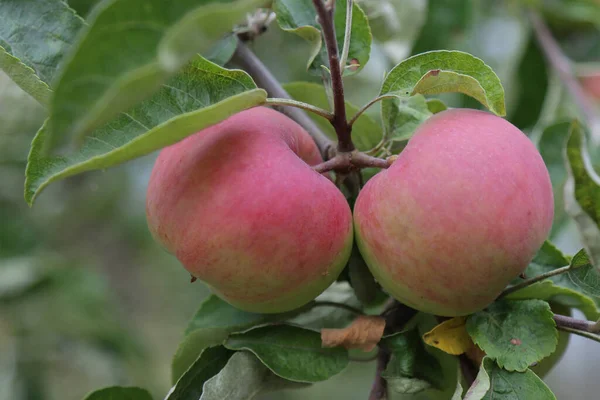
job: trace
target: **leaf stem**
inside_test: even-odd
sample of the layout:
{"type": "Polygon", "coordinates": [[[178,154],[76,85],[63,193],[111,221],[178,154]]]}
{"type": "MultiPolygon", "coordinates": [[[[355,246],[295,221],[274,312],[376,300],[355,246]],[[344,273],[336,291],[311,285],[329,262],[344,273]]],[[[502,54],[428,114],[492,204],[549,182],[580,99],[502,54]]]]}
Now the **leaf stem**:
{"type": "Polygon", "coordinates": [[[562,274],[568,272],[571,268],[570,264],[569,266],[562,267],[537,276],[533,278],[524,281],[518,284],[505,289],[498,297],[498,299],[506,296],[512,293],[522,289],[540,281],[544,280],[550,277],[562,274]]]}
{"type": "Polygon", "coordinates": [[[339,303],[331,301],[315,301],[312,303],[312,307],[324,307],[322,306],[331,307],[335,307],[346,310],[358,315],[364,315],[364,312],[361,310],[352,306],[343,303],[339,303]]]}
{"type": "MultiPolygon", "coordinates": [[[[278,81],[256,55],[242,42],[238,41],[237,47],[231,60],[243,69],[254,79],[258,86],[263,88],[272,96],[278,98],[287,99],[291,98],[278,81]]],[[[311,135],[322,155],[326,157],[334,144],[318,127],[310,117],[301,109],[289,107],[282,107],[281,112],[295,121],[305,128],[307,132],[311,135]]]]}
{"type": "Polygon", "coordinates": [[[353,4],[353,0],[346,0],[346,20],[344,40],[342,51],[340,58],[340,68],[343,72],[346,65],[349,52],[350,42],[351,36],[353,4]]]}
{"type": "Polygon", "coordinates": [[[592,333],[571,328],[567,327],[558,326],[557,328],[563,331],[575,334],[582,337],[593,340],[597,342],[600,342],[600,335],[599,335],[592,333]]]}
{"type": "Polygon", "coordinates": [[[328,54],[331,82],[331,86],[333,94],[334,112],[334,117],[331,123],[335,129],[338,139],[338,152],[352,152],[355,148],[351,138],[351,126],[348,125],[346,116],[344,90],[339,58],[337,42],[333,20],[333,15],[335,2],[332,2],[330,7],[321,0],[312,0],[318,16],[318,21],[321,26],[324,40],[328,54]]]}
{"type": "Polygon", "coordinates": [[[282,98],[269,98],[265,101],[267,105],[278,105],[285,106],[294,107],[306,110],[323,117],[330,121],[333,119],[333,114],[328,111],[307,103],[302,102],[290,99],[282,98]]]}
{"type": "Polygon", "coordinates": [[[373,99],[366,104],[360,109],[357,112],[350,120],[348,123],[348,125],[352,126],[361,115],[369,108],[374,104],[377,102],[387,98],[395,98],[399,97],[397,95],[389,94],[385,94],[377,97],[373,99]]]}

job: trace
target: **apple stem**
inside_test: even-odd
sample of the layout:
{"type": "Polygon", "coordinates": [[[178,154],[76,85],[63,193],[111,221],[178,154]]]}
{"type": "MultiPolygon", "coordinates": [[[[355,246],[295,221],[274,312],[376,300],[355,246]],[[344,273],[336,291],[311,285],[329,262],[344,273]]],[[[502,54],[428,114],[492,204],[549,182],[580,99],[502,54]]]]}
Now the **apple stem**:
{"type": "Polygon", "coordinates": [[[329,68],[333,95],[334,117],[331,122],[336,132],[338,139],[338,152],[352,152],[355,148],[351,138],[351,127],[348,123],[346,115],[344,91],[342,76],[342,71],[339,58],[337,41],[333,19],[334,8],[335,3],[331,1],[331,6],[327,5],[321,0],[312,0],[318,16],[318,22],[321,26],[324,40],[329,60],[329,68]]]}
{"type": "MultiPolygon", "coordinates": [[[[291,97],[285,90],[269,70],[262,62],[242,41],[238,41],[238,44],[232,58],[233,62],[244,70],[254,79],[258,86],[266,90],[270,96],[282,99],[291,99],[291,97]]],[[[293,107],[281,107],[280,111],[301,125],[312,137],[323,156],[327,156],[330,149],[333,149],[333,143],[320,129],[315,123],[303,110],[293,107]]]]}
{"type": "Polygon", "coordinates": [[[325,118],[330,121],[333,119],[333,114],[328,111],[310,104],[290,99],[282,98],[269,98],[265,101],[267,105],[276,105],[294,107],[306,110],[320,116],[325,118]]]}

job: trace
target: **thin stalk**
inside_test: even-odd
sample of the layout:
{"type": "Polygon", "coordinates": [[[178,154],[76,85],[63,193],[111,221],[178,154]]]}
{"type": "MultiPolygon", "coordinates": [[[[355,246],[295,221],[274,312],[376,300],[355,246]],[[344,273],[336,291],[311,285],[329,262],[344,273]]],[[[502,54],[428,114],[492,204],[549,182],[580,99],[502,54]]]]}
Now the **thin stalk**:
{"type": "Polygon", "coordinates": [[[352,126],[361,115],[369,108],[374,104],[377,102],[387,98],[395,98],[399,97],[397,95],[389,94],[385,94],[377,97],[373,99],[366,104],[360,109],[357,112],[350,120],[348,123],[348,125],[352,126]]]}
{"type": "Polygon", "coordinates": [[[353,0],[346,0],[346,19],[345,23],[346,23],[345,29],[344,42],[340,59],[340,68],[343,72],[347,62],[349,51],[351,35],[352,21],[353,4],[353,0]]]}
{"type": "Polygon", "coordinates": [[[522,289],[531,285],[538,282],[553,276],[559,275],[568,272],[572,266],[568,266],[562,267],[548,272],[535,277],[524,281],[516,285],[510,287],[506,289],[500,294],[498,298],[506,297],[507,295],[522,289]]]}
{"type": "Polygon", "coordinates": [[[557,328],[563,331],[575,334],[582,337],[599,342],[600,342],[600,335],[595,334],[588,332],[566,327],[559,326],[557,328]]]}
{"type": "Polygon", "coordinates": [[[282,98],[269,98],[265,101],[267,105],[277,105],[293,107],[299,108],[308,111],[325,118],[330,121],[333,119],[333,114],[328,111],[307,103],[302,102],[290,99],[282,98]]]}

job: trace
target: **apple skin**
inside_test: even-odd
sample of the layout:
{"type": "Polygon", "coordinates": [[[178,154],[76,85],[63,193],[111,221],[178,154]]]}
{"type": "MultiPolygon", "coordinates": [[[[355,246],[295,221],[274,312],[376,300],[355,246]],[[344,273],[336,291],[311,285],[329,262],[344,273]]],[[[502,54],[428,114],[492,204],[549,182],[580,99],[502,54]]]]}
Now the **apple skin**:
{"type": "Polygon", "coordinates": [[[295,309],[314,299],[336,279],[348,261],[352,249],[353,235],[351,210],[344,196],[328,178],[313,171],[310,166],[322,162],[319,151],[310,136],[301,126],[282,114],[268,108],[258,107],[241,112],[216,125],[207,128],[161,151],[152,172],[148,188],[146,209],[149,228],[155,238],[170,252],[175,255],[191,275],[203,281],[220,297],[234,306],[250,312],[275,313],[295,309]]]}
{"type": "Polygon", "coordinates": [[[580,78],[581,83],[586,93],[593,99],[597,101],[600,100],[600,72],[598,72],[593,74],[587,75],[580,78]]]}
{"type": "Polygon", "coordinates": [[[405,304],[418,310],[442,316],[462,316],[483,309],[494,300],[510,281],[523,272],[549,233],[553,217],[553,194],[548,172],[540,155],[530,140],[508,121],[483,111],[464,109],[452,109],[436,114],[419,127],[407,146],[392,165],[369,180],[357,198],[354,209],[354,222],[357,245],[374,276],[388,293],[405,304]]]}

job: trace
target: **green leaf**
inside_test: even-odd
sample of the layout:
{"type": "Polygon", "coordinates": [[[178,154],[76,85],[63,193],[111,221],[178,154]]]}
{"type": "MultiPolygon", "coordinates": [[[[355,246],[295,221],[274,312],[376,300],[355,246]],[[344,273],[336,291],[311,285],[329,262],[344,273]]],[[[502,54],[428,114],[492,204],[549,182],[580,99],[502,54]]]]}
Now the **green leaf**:
{"type": "Polygon", "coordinates": [[[516,399],[539,400],[556,400],[556,397],[540,378],[534,373],[528,369],[523,372],[509,372],[499,367],[489,357],[485,357],[482,362],[482,366],[474,382],[465,395],[464,400],[511,400],[516,399]]]}
{"type": "Polygon", "coordinates": [[[186,336],[180,344],[172,361],[172,379],[174,383],[185,372],[203,350],[210,346],[221,344],[226,340],[230,333],[243,331],[254,326],[282,318],[284,315],[274,314],[261,314],[245,312],[230,305],[216,296],[211,294],[202,304],[186,328],[186,336]]]}
{"type": "Polygon", "coordinates": [[[199,57],[180,74],[175,77],[151,98],[126,113],[122,113],[118,119],[97,130],[85,138],[81,147],[64,156],[48,156],[44,152],[51,133],[48,122],[42,126],[33,141],[26,170],[25,199],[31,205],[38,194],[51,182],[83,172],[98,169],[104,169],[149,153],[174,143],[206,127],[217,123],[240,111],[263,103],[266,98],[266,92],[255,88],[254,82],[245,72],[236,70],[226,70],[199,57]]]}
{"type": "MultiPolygon", "coordinates": [[[[383,100],[383,102],[394,102],[394,108],[387,108],[388,114],[382,118],[385,125],[386,141],[392,141],[401,142],[410,139],[420,124],[433,115],[424,96],[419,94],[408,97],[399,97],[393,100],[383,100]]],[[[384,109],[385,105],[382,105],[382,113],[384,109]]]]}
{"type": "MultiPolygon", "coordinates": [[[[580,309],[586,316],[589,319],[595,320],[600,318],[600,311],[593,299],[581,292],[581,289],[570,278],[568,273],[551,277],[543,281],[534,284],[511,294],[506,298],[516,300],[521,299],[537,299],[549,301],[566,306],[580,309]]],[[[525,272],[526,276],[530,278],[549,272],[555,269],[568,265],[572,262],[564,255],[551,243],[546,241],[531,262],[525,272]]],[[[512,283],[517,283],[520,281],[516,281],[512,283]]]]}
{"type": "Polygon", "coordinates": [[[97,390],[91,393],[85,397],[85,400],[152,400],[152,398],[148,391],[144,389],[139,388],[135,387],[119,387],[115,386],[97,390]]]}
{"type": "Polygon", "coordinates": [[[555,207],[555,211],[551,235],[555,234],[563,228],[565,223],[569,220],[564,208],[564,187],[567,176],[564,160],[563,149],[570,130],[571,121],[563,121],[551,125],[545,128],[538,142],[538,146],[540,153],[549,172],[553,189],[555,207]]]}
{"type": "Polygon", "coordinates": [[[398,393],[413,394],[422,391],[431,387],[439,388],[443,385],[444,377],[442,373],[442,368],[437,359],[426,350],[418,331],[413,329],[385,337],[382,341],[383,345],[391,351],[391,357],[386,369],[382,375],[386,380],[390,389],[398,393]]]}
{"type": "MultiPolygon", "coordinates": [[[[442,50],[428,52],[412,56],[394,67],[387,75],[383,83],[380,94],[394,94],[404,97],[409,97],[419,93],[424,95],[454,92],[462,93],[473,97],[497,115],[505,115],[504,92],[499,79],[492,69],[481,60],[467,53],[456,51],[448,51],[442,50]]],[[[382,106],[382,115],[384,121],[392,120],[398,100],[384,100],[382,106]]]]}
{"type": "Polygon", "coordinates": [[[573,258],[571,264],[572,267],[567,274],[568,278],[572,281],[574,285],[578,287],[580,291],[589,296],[600,298],[600,271],[593,265],[592,265],[588,255],[586,254],[585,250],[580,250],[573,258]]]}
{"type": "MultiPolygon", "coordinates": [[[[287,321],[292,324],[301,326],[308,329],[319,330],[325,328],[343,328],[347,326],[356,318],[356,314],[350,311],[338,307],[324,306],[310,308],[307,312],[302,312],[287,321]]],[[[346,282],[336,282],[317,297],[314,301],[325,301],[346,304],[357,308],[361,308],[361,303],[357,298],[353,288],[346,282]]]]}
{"type": "Polygon", "coordinates": [[[84,17],[87,16],[92,8],[102,0],[68,0],[67,2],[71,8],[73,8],[79,15],[84,17]]]}
{"type": "MultiPolygon", "coordinates": [[[[310,73],[321,76],[323,70],[321,66],[330,67],[326,49],[322,42],[320,26],[317,22],[317,15],[312,0],[275,0],[273,9],[276,13],[279,26],[284,30],[295,33],[312,44],[312,49],[308,64],[308,69],[310,73]]],[[[371,43],[372,38],[367,17],[355,1],[353,6],[351,35],[347,66],[353,60],[357,60],[359,67],[355,69],[345,69],[343,74],[348,75],[358,72],[365,66],[369,59],[371,43]]],[[[344,41],[346,21],[346,0],[336,0],[334,23],[338,47],[341,51],[344,41]]]]}
{"type": "MultiPolygon", "coordinates": [[[[382,138],[382,131],[380,126],[369,116],[363,113],[354,124],[352,130],[352,138],[353,142],[358,149],[362,151],[368,150],[376,146],[382,138]]],[[[306,82],[291,82],[283,85],[285,89],[292,98],[296,100],[311,104],[324,109],[329,109],[329,105],[326,92],[323,85],[306,82]]],[[[309,113],[308,114],[327,136],[333,140],[338,140],[331,123],[322,117],[309,113]]],[[[350,118],[358,111],[358,107],[346,102],[346,113],[350,118]]]]}
{"type": "Polygon", "coordinates": [[[249,400],[253,399],[260,393],[287,388],[300,388],[307,385],[295,382],[287,381],[276,376],[251,353],[242,351],[243,352],[236,352],[229,360],[224,368],[216,375],[205,382],[200,400],[249,400]]]}
{"type": "Polygon", "coordinates": [[[205,58],[210,61],[218,65],[223,66],[231,59],[236,49],[238,44],[238,40],[235,34],[229,34],[220,40],[206,53],[205,58]]]}
{"type": "Polygon", "coordinates": [[[181,68],[198,52],[206,52],[249,11],[266,4],[268,0],[231,0],[227,1],[205,0],[181,0],[174,2],[165,2],[161,0],[110,0],[99,3],[88,20],[90,25],[80,37],[61,72],[50,107],[51,117],[49,124],[54,136],[48,145],[52,147],[87,134],[116,117],[119,113],[128,109],[156,92],[167,79],[181,68]]]}
{"type": "Polygon", "coordinates": [[[593,168],[586,147],[586,141],[582,127],[576,121],[571,125],[570,136],[566,144],[565,158],[568,174],[568,178],[565,188],[565,202],[567,212],[574,218],[582,237],[585,247],[593,265],[600,268],[600,178],[593,168]]]}
{"type": "Polygon", "coordinates": [[[35,0],[22,0],[18,1],[0,0],[0,68],[6,72],[22,89],[42,104],[46,105],[51,95],[50,86],[54,79],[58,67],[63,58],[64,53],[71,44],[75,35],[84,24],[83,20],[61,0],[47,0],[42,2],[35,0]]]}
{"type": "Polygon", "coordinates": [[[346,350],[342,348],[322,348],[320,333],[292,325],[273,325],[255,328],[244,333],[231,335],[225,343],[225,347],[234,350],[247,350],[253,353],[275,374],[285,379],[298,382],[316,382],[326,380],[342,371],[348,365],[348,355],[346,350]]]}
{"type": "Polygon", "coordinates": [[[442,101],[438,99],[430,99],[428,100],[427,101],[427,106],[429,110],[432,114],[436,114],[447,109],[448,109],[447,105],[442,101]]]}
{"type": "Polygon", "coordinates": [[[558,334],[551,309],[547,302],[535,299],[536,300],[508,301],[504,300],[493,303],[485,310],[475,313],[468,317],[466,327],[474,342],[491,358],[497,361],[499,366],[509,371],[525,371],[532,364],[552,354],[556,348],[558,340],[558,334]]]}
{"type": "Polygon", "coordinates": [[[198,400],[203,393],[203,385],[225,367],[233,352],[229,351],[222,346],[210,347],[204,350],[188,370],[182,375],[164,400],[198,400]]]}

